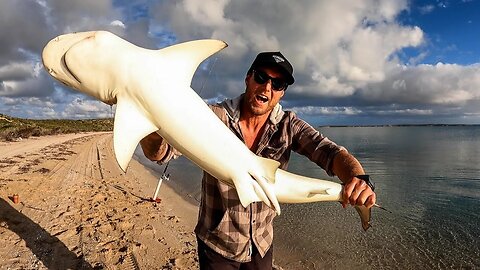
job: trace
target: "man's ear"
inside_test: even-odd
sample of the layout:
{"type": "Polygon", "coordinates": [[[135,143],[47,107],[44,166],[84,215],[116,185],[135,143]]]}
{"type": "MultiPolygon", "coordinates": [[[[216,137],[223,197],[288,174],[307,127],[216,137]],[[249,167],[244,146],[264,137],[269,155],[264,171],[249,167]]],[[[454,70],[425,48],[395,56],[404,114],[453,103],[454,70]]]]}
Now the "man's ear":
{"type": "Polygon", "coordinates": [[[248,73],[245,78],[245,85],[247,86],[248,85],[248,81],[252,75],[252,73],[248,73]]]}

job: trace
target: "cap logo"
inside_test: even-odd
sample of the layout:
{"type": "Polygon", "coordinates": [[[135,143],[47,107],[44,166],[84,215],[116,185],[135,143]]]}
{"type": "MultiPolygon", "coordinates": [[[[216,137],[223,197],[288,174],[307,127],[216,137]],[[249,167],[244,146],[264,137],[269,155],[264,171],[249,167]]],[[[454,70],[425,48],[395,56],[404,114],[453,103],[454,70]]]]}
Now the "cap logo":
{"type": "Polygon", "coordinates": [[[272,56],[277,63],[284,62],[285,60],[279,56],[275,55],[272,56]]]}

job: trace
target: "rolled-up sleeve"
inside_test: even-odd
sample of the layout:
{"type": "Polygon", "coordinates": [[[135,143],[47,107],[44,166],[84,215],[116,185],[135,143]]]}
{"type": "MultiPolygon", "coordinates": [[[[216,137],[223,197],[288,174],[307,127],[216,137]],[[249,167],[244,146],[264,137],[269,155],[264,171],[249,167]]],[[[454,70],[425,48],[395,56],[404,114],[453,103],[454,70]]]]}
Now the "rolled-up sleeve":
{"type": "Polygon", "coordinates": [[[326,137],[306,122],[293,115],[291,120],[292,136],[292,150],[300,154],[305,156],[322,168],[331,176],[334,176],[332,169],[333,160],[336,154],[342,151],[346,151],[345,147],[337,145],[337,144],[326,137]]]}

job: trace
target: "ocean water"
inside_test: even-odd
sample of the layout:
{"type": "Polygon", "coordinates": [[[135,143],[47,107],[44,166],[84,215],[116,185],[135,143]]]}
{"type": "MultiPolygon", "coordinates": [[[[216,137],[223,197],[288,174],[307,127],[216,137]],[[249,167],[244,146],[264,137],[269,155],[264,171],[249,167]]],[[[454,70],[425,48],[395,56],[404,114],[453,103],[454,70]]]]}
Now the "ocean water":
{"type": "MultiPolygon", "coordinates": [[[[337,203],[327,202],[303,204],[282,204],[282,215],[275,219],[274,251],[275,263],[286,269],[480,269],[480,126],[415,126],[411,127],[331,127],[319,128],[322,133],[347,149],[356,156],[376,183],[377,202],[392,212],[390,213],[377,208],[372,210],[372,228],[365,232],[361,229],[360,220],[355,210],[351,207],[344,209],[337,203]]],[[[180,159],[170,163],[168,171],[171,175],[170,184],[183,194],[199,199],[201,171],[185,159],[180,159]]],[[[302,175],[338,181],[326,175],[321,168],[299,155],[293,155],[288,170],[302,175]]],[[[156,169],[159,173],[164,168],[156,165],[156,169]]]]}
{"type": "MultiPolygon", "coordinates": [[[[353,208],[343,209],[335,203],[320,203],[283,206],[283,214],[275,220],[275,248],[277,261],[287,269],[480,269],[480,126],[416,126],[412,127],[348,127],[320,128],[322,133],[339,144],[344,146],[359,159],[368,174],[372,176],[376,184],[377,202],[393,213],[386,212],[377,208],[372,210],[373,228],[366,232],[361,231],[359,219],[353,208]]],[[[290,171],[321,178],[328,178],[321,170],[302,157],[297,156],[291,160],[290,171]]]]}

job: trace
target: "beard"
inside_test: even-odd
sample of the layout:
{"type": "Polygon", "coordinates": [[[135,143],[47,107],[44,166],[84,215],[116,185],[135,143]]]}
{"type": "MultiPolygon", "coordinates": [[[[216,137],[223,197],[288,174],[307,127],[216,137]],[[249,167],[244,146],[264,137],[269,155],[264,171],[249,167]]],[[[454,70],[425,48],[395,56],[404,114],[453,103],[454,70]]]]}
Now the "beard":
{"type": "Polygon", "coordinates": [[[272,111],[275,106],[275,103],[271,100],[264,102],[258,99],[256,95],[251,95],[253,96],[250,96],[246,99],[243,101],[247,103],[245,105],[244,103],[244,108],[248,109],[249,112],[254,115],[257,116],[268,114],[272,111]]]}

